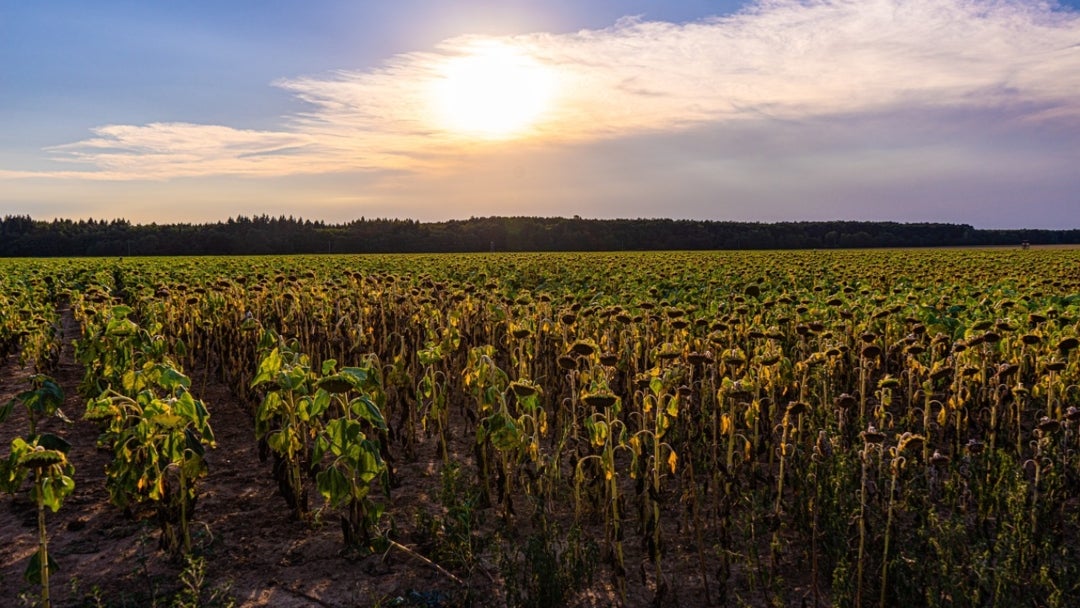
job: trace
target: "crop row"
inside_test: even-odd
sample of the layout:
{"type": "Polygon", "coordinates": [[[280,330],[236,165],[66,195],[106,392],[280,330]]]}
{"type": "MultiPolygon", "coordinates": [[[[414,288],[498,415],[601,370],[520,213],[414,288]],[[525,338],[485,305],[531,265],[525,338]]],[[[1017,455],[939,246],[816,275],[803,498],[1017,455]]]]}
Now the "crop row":
{"type": "MultiPolygon", "coordinates": [[[[1075,497],[1080,489],[1080,265],[1076,251],[947,251],[239,258],[54,262],[37,270],[98,311],[83,329],[134,319],[180,364],[207,366],[251,408],[257,436],[275,456],[274,473],[291,512],[305,518],[307,486],[313,483],[330,507],[342,509],[346,544],[370,550],[393,534],[379,519],[401,507],[392,499],[406,462],[434,458],[447,472],[464,465],[474,476],[479,508],[489,507],[505,521],[530,520],[543,534],[564,564],[579,563],[590,542],[596,543],[622,600],[644,588],[660,603],[675,601],[670,571],[693,572],[702,598],[723,603],[748,596],[792,599],[797,576],[810,602],[838,605],[1073,603],[1080,595],[1075,497]]],[[[479,562],[462,558],[457,574],[470,576],[479,562]]],[[[537,592],[516,591],[522,604],[537,592]]]]}

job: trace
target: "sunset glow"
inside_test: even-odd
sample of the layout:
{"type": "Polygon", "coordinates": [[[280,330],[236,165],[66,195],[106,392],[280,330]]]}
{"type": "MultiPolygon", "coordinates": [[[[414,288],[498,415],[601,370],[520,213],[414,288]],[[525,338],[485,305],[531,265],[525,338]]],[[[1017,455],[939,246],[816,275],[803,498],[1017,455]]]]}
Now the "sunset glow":
{"type": "Polygon", "coordinates": [[[485,139],[505,139],[523,135],[534,125],[551,103],[555,80],[551,70],[519,50],[498,42],[482,41],[468,48],[466,54],[448,59],[439,67],[440,75],[433,83],[431,93],[436,110],[436,125],[454,134],[485,139]]]}
{"type": "Polygon", "coordinates": [[[0,110],[0,213],[53,217],[123,217],[140,222],[201,221],[265,213],[344,222],[363,216],[439,220],[498,215],[649,217],[751,221],[874,220],[967,223],[982,227],[1075,227],[1080,177],[1073,160],[1080,145],[1080,0],[761,0],[580,2],[571,0],[358,2],[281,0],[269,8],[253,0],[213,4],[58,0],[45,3],[7,3],[0,12],[0,60],[6,59],[0,110]]]}

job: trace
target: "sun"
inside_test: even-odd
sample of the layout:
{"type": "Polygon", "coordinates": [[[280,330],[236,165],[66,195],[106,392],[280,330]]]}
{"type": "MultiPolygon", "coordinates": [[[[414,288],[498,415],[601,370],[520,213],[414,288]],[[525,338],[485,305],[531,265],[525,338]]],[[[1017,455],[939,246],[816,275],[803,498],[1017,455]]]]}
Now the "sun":
{"type": "Polygon", "coordinates": [[[524,136],[550,106],[554,88],[554,78],[551,70],[523,51],[501,42],[487,41],[474,43],[466,54],[450,58],[438,69],[431,93],[435,108],[436,122],[439,127],[451,133],[477,139],[507,139],[524,136]]]}

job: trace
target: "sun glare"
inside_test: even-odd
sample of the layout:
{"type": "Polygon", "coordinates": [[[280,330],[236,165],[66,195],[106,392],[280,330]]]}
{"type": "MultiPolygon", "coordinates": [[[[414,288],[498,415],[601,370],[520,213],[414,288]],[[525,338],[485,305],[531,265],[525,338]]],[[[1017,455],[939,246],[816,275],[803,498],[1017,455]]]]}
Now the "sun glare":
{"type": "Polygon", "coordinates": [[[436,109],[437,123],[441,128],[453,133],[479,139],[507,139],[525,135],[550,105],[554,87],[554,78],[551,70],[520,50],[499,42],[475,44],[468,54],[449,59],[440,69],[440,77],[435,80],[432,95],[436,109]]]}

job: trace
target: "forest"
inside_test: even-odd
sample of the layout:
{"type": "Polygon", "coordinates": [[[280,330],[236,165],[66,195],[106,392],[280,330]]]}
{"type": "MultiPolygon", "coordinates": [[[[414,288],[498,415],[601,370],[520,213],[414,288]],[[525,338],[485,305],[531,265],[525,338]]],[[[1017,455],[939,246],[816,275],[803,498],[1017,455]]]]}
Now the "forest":
{"type": "Polygon", "coordinates": [[[9,215],[0,220],[0,257],[311,254],[316,253],[447,253],[502,251],[590,251],[831,249],[948,246],[1000,246],[1080,244],[1080,229],[1048,230],[981,230],[966,224],[839,221],[765,223],[659,219],[594,219],[550,217],[485,217],[439,222],[423,222],[407,219],[361,219],[339,224],[281,216],[241,216],[213,223],[135,224],[126,220],[65,219],[37,220],[25,215],[9,215]]]}

